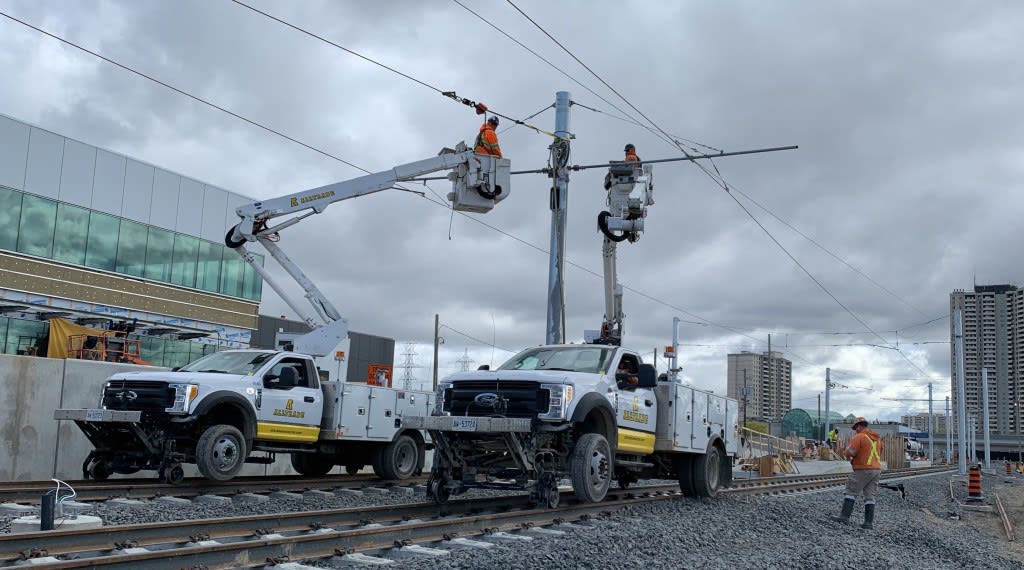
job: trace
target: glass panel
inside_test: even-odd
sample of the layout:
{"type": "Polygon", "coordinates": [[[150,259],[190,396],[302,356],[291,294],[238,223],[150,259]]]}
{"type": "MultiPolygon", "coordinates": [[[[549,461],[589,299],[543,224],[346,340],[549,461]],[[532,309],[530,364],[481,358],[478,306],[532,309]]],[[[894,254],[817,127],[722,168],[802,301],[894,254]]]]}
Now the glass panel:
{"type": "Polygon", "coordinates": [[[7,333],[9,318],[0,316],[0,353],[6,353],[7,339],[7,333]]]}
{"type": "Polygon", "coordinates": [[[162,366],[164,351],[165,340],[157,337],[132,335],[131,338],[137,338],[141,341],[140,345],[142,359],[148,363],[155,366],[162,366]]]}
{"type": "Polygon", "coordinates": [[[18,251],[24,253],[48,258],[52,256],[54,231],[57,205],[55,201],[26,194],[23,198],[21,219],[19,228],[18,251]]]}
{"type": "Polygon", "coordinates": [[[55,233],[53,259],[80,265],[85,263],[87,238],[89,227],[89,211],[84,208],[64,203],[59,203],[57,209],[56,227],[60,230],[55,233]]]}
{"type": "Polygon", "coordinates": [[[199,245],[198,266],[196,281],[196,287],[204,290],[216,292],[218,288],[220,276],[222,255],[223,246],[205,241],[200,241],[199,245]]]}
{"type": "Polygon", "coordinates": [[[169,281],[171,277],[172,257],[173,246],[175,237],[173,232],[153,227],[149,227],[145,261],[144,277],[165,282],[169,281]]]}
{"type": "MultiPolygon", "coordinates": [[[[242,295],[247,299],[257,301],[261,300],[262,278],[247,262],[244,266],[244,277],[245,289],[242,295]]],[[[260,267],[264,267],[264,257],[258,254],[254,254],[260,267]]]]}
{"type": "Polygon", "coordinates": [[[6,344],[3,352],[10,354],[25,354],[32,350],[45,340],[48,327],[47,321],[32,321],[20,319],[9,319],[6,344]]]}
{"type": "Polygon", "coordinates": [[[200,242],[198,238],[175,233],[173,248],[173,258],[170,282],[176,284],[191,287],[196,287],[196,268],[200,242]]]}
{"type": "Polygon", "coordinates": [[[22,208],[22,193],[18,191],[0,186],[0,249],[4,249],[14,251],[17,246],[18,230],[20,223],[20,219],[22,208]]]}
{"type": "Polygon", "coordinates": [[[113,271],[115,266],[120,219],[110,215],[92,211],[89,217],[89,227],[85,263],[89,267],[113,271]]]}
{"type": "Polygon", "coordinates": [[[228,249],[225,246],[222,268],[222,272],[220,292],[227,295],[241,298],[244,286],[244,270],[247,265],[237,253],[228,249]]]}
{"type": "Polygon", "coordinates": [[[120,273],[142,277],[144,268],[147,237],[147,225],[127,220],[122,220],[118,239],[116,263],[115,270],[120,273]]]}

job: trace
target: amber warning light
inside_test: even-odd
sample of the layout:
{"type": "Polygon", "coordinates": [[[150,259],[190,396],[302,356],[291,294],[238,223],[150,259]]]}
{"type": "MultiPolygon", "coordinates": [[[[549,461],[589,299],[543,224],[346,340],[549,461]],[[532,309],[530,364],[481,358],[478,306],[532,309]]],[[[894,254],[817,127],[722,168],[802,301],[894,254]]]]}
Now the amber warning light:
{"type": "Polygon", "coordinates": [[[345,351],[336,351],[335,356],[335,360],[338,361],[344,361],[345,359],[345,351]]]}

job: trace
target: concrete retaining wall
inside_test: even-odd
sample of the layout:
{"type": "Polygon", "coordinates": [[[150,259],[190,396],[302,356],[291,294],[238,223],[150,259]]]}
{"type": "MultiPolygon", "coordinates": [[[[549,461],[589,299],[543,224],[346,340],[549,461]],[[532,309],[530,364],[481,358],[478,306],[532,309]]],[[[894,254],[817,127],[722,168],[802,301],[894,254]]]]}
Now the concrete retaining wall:
{"type": "MultiPolygon", "coordinates": [[[[80,360],[64,360],[0,354],[0,481],[47,480],[51,478],[77,480],[82,478],[82,463],[93,447],[73,422],[53,420],[53,411],[58,408],[91,408],[97,406],[103,383],[113,373],[136,370],[155,370],[151,367],[80,360]]],[[[280,455],[275,463],[270,465],[247,464],[240,475],[269,475],[294,474],[288,455],[280,455]]],[[[194,466],[186,466],[186,476],[198,476],[194,466]]],[[[135,476],[156,476],[156,472],[141,472],[135,476]]]]}

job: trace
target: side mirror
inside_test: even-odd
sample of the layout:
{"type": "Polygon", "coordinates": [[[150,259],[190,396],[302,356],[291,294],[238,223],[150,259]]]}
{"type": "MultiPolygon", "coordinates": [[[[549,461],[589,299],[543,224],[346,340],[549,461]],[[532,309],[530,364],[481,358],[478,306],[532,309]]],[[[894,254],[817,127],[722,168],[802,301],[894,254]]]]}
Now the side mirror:
{"type": "Polygon", "coordinates": [[[490,366],[488,364],[484,364],[484,365],[479,366],[477,370],[488,371],[490,370],[490,366]]]}
{"type": "Polygon", "coordinates": [[[263,379],[263,383],[265,387],[271,387],[276,386],[279,382],[279,375],[273,374],[266,374],[263,379]]]}
{"type": "Polygon", "coordinates": [[[181,368],[180,366],[176,366],[172,368],[172,372],[176,372],[180,370],[181,368]]]}

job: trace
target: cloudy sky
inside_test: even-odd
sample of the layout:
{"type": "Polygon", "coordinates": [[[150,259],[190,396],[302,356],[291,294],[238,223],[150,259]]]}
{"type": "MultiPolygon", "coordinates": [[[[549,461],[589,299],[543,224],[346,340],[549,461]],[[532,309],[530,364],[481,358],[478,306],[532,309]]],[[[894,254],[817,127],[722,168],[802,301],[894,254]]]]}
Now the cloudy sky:
{"type": "MultiPolygon", "coordinates": [[[[718,159],[714,163],[731,192],[694,165],[684,162],[655,165],[656,193],[641,240],[618,248],[628,346],[650,353],[670,342],[673,316],[678,316],[684,379],[702,388],[725,392],[726,353],[774,348],[793,361],[795,406],[815,409],[827,366],[834,372],[833,410],[884,419],[928,409],[926,403],[883,398],[925,398],[932,380],[939,409],[949,390],[949,292],[974,284],[1021,283],[1022,135],[1024,5],[1016,2],[748,1],[721,2],[539,1],[251,1],[252,6],[407,75],[403,77],[228,0],[156,1],[4,0],[1,11],[371,172],[434,156],[440,148],[474,138],[481,118],[437,92],[453,90],[510,117],[525,118],[551,105],[558,90],[572,93],[572,164],[594,164],[621,157],[624,143],[633,141],[644,160],[681,156],[642,116],[692,148],[732,151],[799,144],[799,150],[718,159]]],[[[511,196],[489,215],[454,215],[443,206],[444,182],[417,187],[425,196],[393,190],[341,203],[286,232],[282,244],[360,331],[416,343],[417,363],[429,365],[434,313],[443,322],[442,372],[454,370],[465,354],[473,365],[503,361],[513,350],[544,342],[550,222],[547,178],[532,174],[515,176],[511,196]]],[[[0,18],[0,113],[256,198],[267,198],[358,176],[361,171],[144,79],[6,18],[0,18]]],[[[566,284],[567,340],[579,340],[602,320],[601,239],[594,221],[605,205],[601,169],[573,172],[569,192],[566,284]]],[[[524,127],[501,130],[501,145],[515,171],[545,167],[551,138],[524,127]]],[[[295,315],[266,288],[263,313],[295,315]]],[[[548,108],[529,122],[553,131],[554,112],[548,108]]]]}

